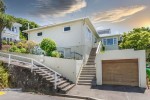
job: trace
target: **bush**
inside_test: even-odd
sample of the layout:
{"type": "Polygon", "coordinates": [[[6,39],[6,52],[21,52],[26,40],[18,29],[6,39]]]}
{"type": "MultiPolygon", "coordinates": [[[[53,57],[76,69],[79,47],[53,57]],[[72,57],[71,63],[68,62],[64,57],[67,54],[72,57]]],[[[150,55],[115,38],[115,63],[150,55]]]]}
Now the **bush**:
{"type": "Polygon", "coordinates": [[[61,57],[61,53],[60,53],[57,51],[52,51],[51,53],[51,57],[55,57],[60,58],[61,57]]]}
{"type": "Polygon", "coordinates": [[[21,53],[21,51],[18,47],[14,52],[19,53],[21,53]]]}
{"type": "Polygon", "coordinates": [[[46,38],[44,39],[43,39],[40,45],[41,49],[43,49],[47,54],[49,57],[51,55],[52,51],[56,50],[56,44],[53,40],[46,38]]]}
{"type": "Polygon", "coordinates": [[[36,45],[37,47],[37,44],[35,42],[31,41],[27,41],[26,43],[27,47],[28,48],[26,48],[28,53],[32,52],[30,51],[33,50],[36,45]]]}
{"type": "Polygon", "coordinates": [[[1,61],[0,68],[0,87],[4,87],[2,88],[7,87],[8,87],[8,81],[9,75],[6,69],[2,66],[2,62],[1,61]]]}
{"type": "Polygon", "coordinates": [[[14,52],[18,49],[17,46],[13,45],[15,46],[12,46],[9,50],[10,52],[14,52]]]}
{"type": "Polygon", "coordinates": [[[16,44],[16,45],[19,49],[23,48],[27,48],[27,46],[26,41],[22,41],[16,44]]]}
{"type": "Polygon", "coordinates": [[[9,42],[9,45],[14,45],[14,42],[9,42]]]}
{"type": "Polygon", "coordinates": [[[5,45],[7,45],[7,41],[6,40],[2,40],[2,44],[5,45]]]}
{"type": "Polygon", "coordinates": [[[24,48],[21,48],[20,51],[22,53],[26,53],[28,51],[24,48]]]}

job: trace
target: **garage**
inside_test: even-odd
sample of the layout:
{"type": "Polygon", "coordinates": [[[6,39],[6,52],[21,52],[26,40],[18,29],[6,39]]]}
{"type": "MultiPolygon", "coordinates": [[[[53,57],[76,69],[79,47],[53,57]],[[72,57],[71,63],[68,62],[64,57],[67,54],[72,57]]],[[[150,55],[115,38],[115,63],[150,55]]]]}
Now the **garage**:
{"type": "Polygon", "coordinates": [[[118,85],[124,85],[135,86],[139,86],[139,78],[138,63],[138,59],[123,59],[119,60],[102,60],[102,84],[118,85]]]}

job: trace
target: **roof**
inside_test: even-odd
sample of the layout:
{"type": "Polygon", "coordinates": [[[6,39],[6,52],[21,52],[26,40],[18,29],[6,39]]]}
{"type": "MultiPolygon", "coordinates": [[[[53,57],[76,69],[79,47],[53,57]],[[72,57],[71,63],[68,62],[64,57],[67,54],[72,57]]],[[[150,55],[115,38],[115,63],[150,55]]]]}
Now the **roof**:
{"type": "Polygon", "coordinates": [[[99,30],[97,31],[99,35],[104,34],[111,34],[111,29],[102,29],[104,30],[99,30]]]}
{"type": "Polygon", "coordinates": [[[13,23],[14,26],[17,26],[22,27],[22,24],[18,23],[13,23]]]}
{"type": "Polygon", "coordinates": [[[121,36],[121,34],[103,34],[99,36],[102,37],[100,38],[106,37],[119,36],[121,36]]]}
{"type": "Polygon", "coordinates": [[[40,27],[27,30],[25,30],[22,32],[28,33],[34,31],[43,29],[47,28],[61,25],[69,23],[71,23],[79,21],[85,21],[91,30],[98,39],[99,37],[99,36],[95,28],[89,18],[82,18],[78,19],[65,22],[54,24],[43,26],[40,27]]]}

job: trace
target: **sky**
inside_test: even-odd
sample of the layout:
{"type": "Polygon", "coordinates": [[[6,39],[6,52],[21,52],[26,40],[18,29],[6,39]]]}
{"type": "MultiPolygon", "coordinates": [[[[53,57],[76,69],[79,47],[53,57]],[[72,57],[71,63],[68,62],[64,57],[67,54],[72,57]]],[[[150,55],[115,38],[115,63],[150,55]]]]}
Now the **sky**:
{"type": "Polygon", "coordinates": [[[7,13],[16,17],[19,17],[27,19],[35,22],[41,26],[46,25],[58,23],[62,22],[76,19],[85,17],[89,17],[93,24],[97,30],[107,29],[111,29],[111,33],[113,34],[126,32],[130,31],[134,28],[143,27],[150,27],[150,0],[4,0],[5,3],[7,7],[7,9],[6,13],[7,13]]]}

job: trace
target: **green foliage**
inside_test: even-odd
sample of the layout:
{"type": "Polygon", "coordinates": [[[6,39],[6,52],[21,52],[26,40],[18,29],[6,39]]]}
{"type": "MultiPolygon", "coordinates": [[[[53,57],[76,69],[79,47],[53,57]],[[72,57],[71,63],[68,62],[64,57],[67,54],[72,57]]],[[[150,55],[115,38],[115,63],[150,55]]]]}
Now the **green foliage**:
{"type": "Polygon", "coordinates": [[[40,26],[38,25],[34,22],[21,18],[15,18],[16,22],[22,24],[22,28],[21,26],[20,31],[21,31],[20,36],[21,40],[27,40],[28,34],[27,33],[23,33],[21,32],[28,29],[28,23],[30,28],[31,29],[36,28],[40,26]]]}
{"type": "Polygon", "coordinates": [[[31,49],[32,51],[34,47],[38,45],[38,44],[30,40],[31,41],[28,41],[26,42],[27,48],[26,48],[28,53],[30,53],[31,49]]]}
{"type": "Polygon", "coordinates": [[[13,45],[9,50],[10,52],[14,52],[18,49],[17,46],[13,45]]]}
{"type": "Polygon", "coordinates": [[[24,48],[21,48],[20,51],[22,53],[26,53],[28,51],[24,48]]]}
{"type": "Polygon", "coordinates": [[[8,81],[9,75],[7,70],[2,66],[2,62],[1,61],[0,68],[0,85],[2,85],[2,87],[8,87],[8,81]]]}
{"type": "Polygon", "coordinates": [[[143,28],[145,27],[140,28],[132,29],[134,30],[127,33],[124,33],[123,35],[123,39],[119,46],[120,46],[121,49],[130,49],[141,50],[146,49],[146,50],[150,48],[150,29],[149,28],[143,28]]]}
{"type": "Polygon", "coordinates": [[[14,42],[9,42],[9,45],[14,45],[14,42]]]}
{"type": "Polygon", "coordinates": [[[5,40],[3,40],[2,43],[3,45],[7,45],[7,41],[5,40]]]}
{"type": "Polygon", "coordinates": [[[48,56],[51,56],[52,51],[56,50],[56,44],[53,40],[46,38],[44,39],[43,39],[40,45],[41,49],[42,49],[46,52],[48,56]]]}
{"type": "Polygon", "coordinates": [[[51,57],[55,57],[60,58],[61,57],[61,53],[60,53],[57,51],[52,51],[51,53],[51,57]]]}
{"type": "Polygon", "coordinates": [[[150,78],[150,68],[146,68],[146,72],[149,78],[150,78]]]}

